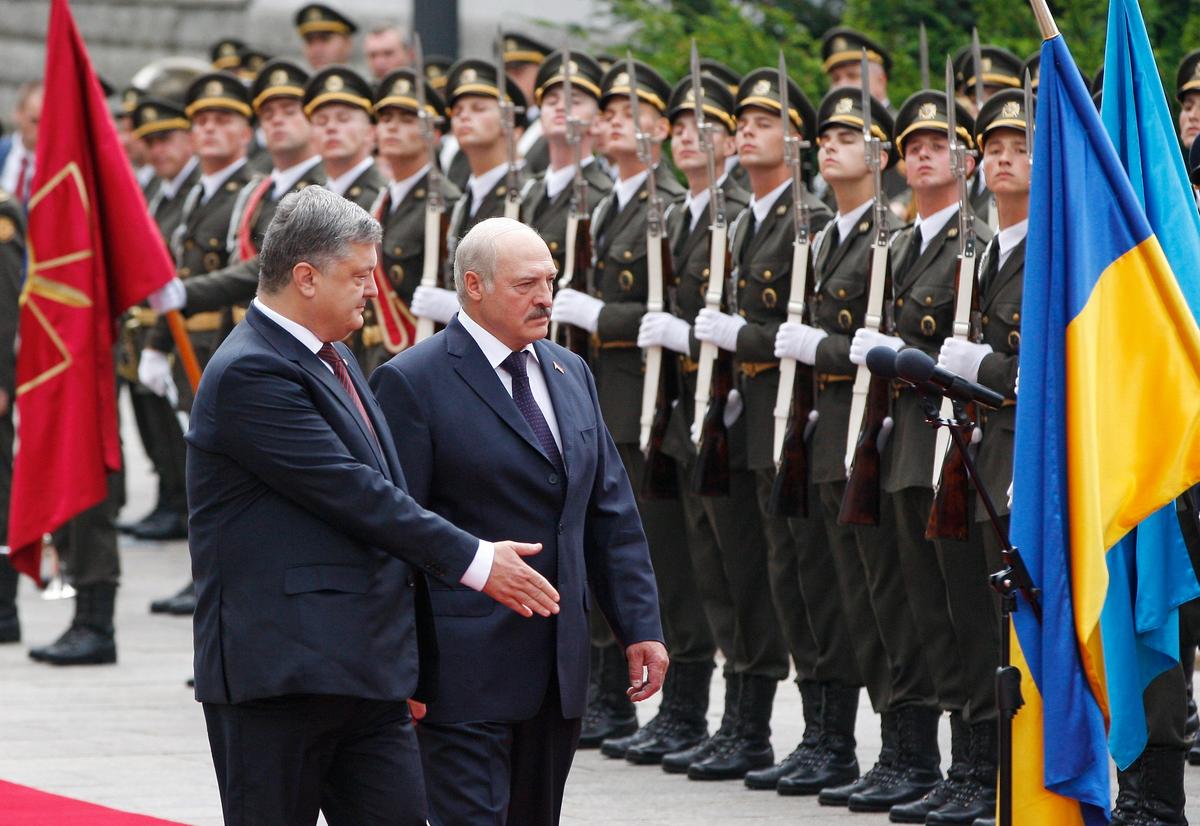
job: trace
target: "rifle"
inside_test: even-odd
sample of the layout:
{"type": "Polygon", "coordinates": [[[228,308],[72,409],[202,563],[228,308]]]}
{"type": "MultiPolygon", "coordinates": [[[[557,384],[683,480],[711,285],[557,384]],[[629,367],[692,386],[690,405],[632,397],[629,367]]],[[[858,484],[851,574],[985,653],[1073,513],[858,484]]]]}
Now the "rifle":
{"type": "MultiPolygon", "coordinates": [[[[846,455],[847,481],[838,516],[839,524],[878,525],[880,517],[881,485],[881,453],[892,428],[891,407],[891,383],[889,379],[872,375],[864,363],[858,366],[852,393],[846,455]]],[[[862,93],[864,148],[867,166],[871,170],[874,192],[873,219],[875,224],[867,305],[864,321],[864,328],[891,334],[894,328],[891,281],[888,271],[889,240],[886,223],[887,211],[882,195],[882,160],[883,142],[871,132],[871,114],[869,88],[864,81],[862,93]]],[[[864,54],[864,79],[866,70],[864,54]]]]}
{"type": "MultiPolygon", "coordinates": [[[[582,139],[588,124],[575,117],[573,111],[573,86],[570,48],[564,45],[562,57],[563,91],[567,139],[571,149],[574,172],[565,239],[564,270],[557,283],[559,289],[569,288],[591,294],[591,282],[590,214],[588,209],[587,184],[582,167],[582,139]]],[[[587,361],[589,353],[589,336],[586,330],[569,324],[565,332],[565,346],[587,361]]],[[[559,328],[556,322],[551,324],[550,339],[557,342],[559,338],[559,328]]]]}
{"type": "MultiPolygon", "coordinates": [[[[640,421],[639,446],[646,460],[642,486],[643,495],[653,498],[665,498],[677,495],[677,481],[672,459],[661,452],[662,438],[666,430],[664,408],[668,416],[673,397],[669,395],[677,385],[668,371],[663,371],[663,347],[655,346],[644,349],[645,366],[640,421]],[[659,419],[663,420],[660,427],[655,427],[659,419]]],[[[632,55],[627,52],[626,69],[629,76],[629,97],[638,158],[648,171],[646,179],[647,195],[646,236],[648,282],[647,312],[663,311],[668,274],[664,267],[666,240],[663,222],[663,205],[657,189],[650,136],[641,129],[636,67],[632,55]]]]}
{"type": "MultiPolygon", "coordinates": [[[[806,436],[815,415],[815,372],[811,366],[798,363],[795,359],[785,358],[780,361],[780,378],[774,410],[774,450],[777,458],[776,473],[767,509],[774,516],[808,516],[808,461],[806,436]]],[[[803,198],[802,152],[810,145],[795,133],[790,118],[786,62],[781,50],[778,69],[785,157],[791,171],[794,225],[791,290],[788,302],[788,322],[805,323],[809,320],[810,264],[809,209],[803,198]]],[[[867,89],[867,60],[864,48],[862,60],[863,88],[867,89]]]]}
{"type": "MultiPolygon", "coordinates": [[[[416,34],[414,38],[415,88],[418,105],[418,115],[422,138],[426,145],[430,168],[428,179],[424,231],[423,265],[420,286],[437,288],[439,267],[445,259],[446,234],[448,226],[442,174],[438,164],[437,149],[437,137],[434,127],[434,115],[430,112],[427,102],[423,51],[420,35],[416,34]]],[[[415,338],[419,342],[434,334],[434,321],[426,318],[418,318],[415,338]]]]}
{"type": "MultiPolygon", "coordinates": [[[[953,79],[952,66],[947,58],[947,117],[951,166],[958,185],[959,257],[953,337],[977,342],[980,338],[978,295],[976,287],[974,222],[967,214],[966,163],[967,148],[958,139],[954,96],[950,86],[953,79]]],[[[949,428],[940,426],[937,431],[933,473],[934,499],[925,532],[926,539],[951,539],[966,541],[969,530],[969,479],[960,451],[951,449],[949,428]]],[[[974,418],[974,404],[960,410],[948,397],[943,397],[940,416],[944,420],[953,417],[960,421],[974,418]]],[[[977,61],[975,68],[977,82],[981,75],[981,67],[977,61]]]]}
{"type": "Polygon", "coordinates": [[[920,78],[921,88],[926,89],[930,88],[930,81],[929,58],[926,27],[922,20],[919,25],[919,54],[920,78]]]}
{"type": "MultiPolygon", "coordinates": [[[[696,428],[698,440],[698,458],[691,482],[691,490],[702,496],[728,495],[730,477],[728,443],[728,432],[724,422],[724,405],[733,385],[733,354],[724,353],[712,342],[701,342],[694,402],[694,416],[700,427],[696,428]]],[[[717,167],[712,134],[713,125],[707,122],[703,108],[703,87],[698,50],[693,39],[691,55],[691,79],[697,132],[700,146],[705,153],[708,176],[710,225],[709,278],[705,294],[706,307],[722,310],[722,289],[729,266],[728,235],[723,191],[718,184],[717,167]]]]}
{"type": "Polygon", "coordinates": [[[515,132],[515,123],[516,107],[507,93],[507,78],[504,59],[504,41],[501,29],[497,27],[495,42],[496,84],[502,124],[507,150],[506,193],[504,217],[518,221],[521,201],[520,180],[517,165],[517,156],[515,132]]]}

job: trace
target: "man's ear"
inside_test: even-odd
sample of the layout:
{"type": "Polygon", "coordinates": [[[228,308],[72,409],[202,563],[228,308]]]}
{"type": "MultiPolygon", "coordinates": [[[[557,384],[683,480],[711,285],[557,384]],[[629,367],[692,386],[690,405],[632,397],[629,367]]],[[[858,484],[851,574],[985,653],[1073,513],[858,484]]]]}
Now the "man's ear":
{"type": "Polygon", "coordinates": [[[308,298],[314,297],[316,290],[316,282],[319,272],[310,264],[306,262],[299,262],[292,268],[292,280],[303,297],[308,298]]]}
{"type": "Polygon", "coordinates": [[[652,131],[651,136],[656,143],[664,143],[670,136],[670,121],[664,116],[660,116],[656,122],[652,131]]]}
{"type": "Polygon", "coordinates": [[[468,270],[464,275],[464,283],[466,296],[471,299],[477,301],[482,300],[483,288],[482,277],[474,271],[468,270]]]}

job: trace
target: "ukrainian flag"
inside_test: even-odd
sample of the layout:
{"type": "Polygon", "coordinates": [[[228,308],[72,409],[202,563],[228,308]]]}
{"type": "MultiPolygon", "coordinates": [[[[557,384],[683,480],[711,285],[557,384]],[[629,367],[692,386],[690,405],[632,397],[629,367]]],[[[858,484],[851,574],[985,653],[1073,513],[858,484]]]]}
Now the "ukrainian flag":
{"type": "MultiPolygon", "coordinates": [[[[1152,679],[1179,663],[1178,606],[1200,595],[1200,587],[1187,554],[1173,502],[1152,514],[1107,553],[1109,588],[1101,619],[1111,713],[1108,747],[1119,768],[1125,768],[1141,754],[1148,739],[1142,695],[1152,679]]],[[[1200,221],[1143,17],[1136,0],[1111,0],[1109,11],[1102,118],[1111,140],[1194,317],[1200,309],[1200,221]]]]}
{"type": "Polygon", "coordinates": [[[1101,624],[1109,583],[1107,552],[1129,531],[1200,478],[1200,331],[1061,36],[1055,35],[1042,46],[1022,325],[1022,386],[1016,411],[1015,482],[1010,534],[1042,595],[1043,623],[1025,609],[1014,615],[1027,706],[1014,719],[1014,820],[1024,826],[1106,823],[1110,800],[1106,732],[1110,707],[1101,624]],[[1021,748],[1033,748],[1042,760],[1025,760],[1021,748]]]}

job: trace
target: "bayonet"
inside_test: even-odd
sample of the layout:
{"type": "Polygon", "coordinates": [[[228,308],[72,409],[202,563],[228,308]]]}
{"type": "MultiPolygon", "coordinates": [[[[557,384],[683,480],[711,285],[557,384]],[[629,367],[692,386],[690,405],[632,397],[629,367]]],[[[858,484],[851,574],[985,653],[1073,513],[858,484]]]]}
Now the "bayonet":
{"type": "MultiPolygon", "coordinates": [[[[919,59],[921,88],[926,89],[930,88],[930,67],[926,27],[922,20],[919,25],[919,59]]],[[[867,80],[864,76],[863,82],[865,86],[867,80]]]]}
{"type": "Polygon", "coordinates": [[[504,39],[501,29],[497,27],[495,42],[495,66],[497,93],[501,116],[501,121],[506,144],[508,167],[506,173],[506,194],[504,216],[513,219],[518,219],[521,199],[519,174],[517,164],[517,152],[515,132],[516,126],[516,106],[507,93],[507,77],[504,58],[504,39]]]}
{"type": "MultiPolygon", "coordinates": [[[[585,225],[588,218],[587,185],[582,166],[582,140],[588,125],[574,116],[574,86],[570,45],[563,44],[561,68],[563,76],[563,102],[567,142],[570,148],[574,170],[564,247],[563,270],[558,281],[558,289],[570,288],[576,277],[577,246],[580,242],[579,231],[582,221],[585,225]]],[[[551,322],[550,340],[558,342],[558,322],[551,322]]]]}
{"type": "Polygon", "coordinates": [[[971,54],[974,65],[974,99],[977,114],[981,109],[985,98],[984,92],[983,69],[981,47],[977,27],[973,27],[972,34],[971,54]]]}
{"type": "Polygon", "coordinates": [[[1025,126],[1026,148],[1028,161],[1032,166],[1034,147],[1034,97],[1030,72],[1027,69],[1024,76],[1024,83],[1023,87],[1025,111],[1025,126]]]}
{"type": "Polygon", "coordinates": [[[693,38],[691,46],[691,89],[694,100],[695,120],[699,144],[706,157],[708,177],[710,227],[725,226],[724,193],[718,183],[717,162],[712,135],[715,126],[709,123],[703,106],[704,96],[700,62],[696,42],[693,38]]]}
{"type": "MultiPolygon", "coordinates": [[[[427,99],[425,69],[422,42],[419,34],[414,34],[414,76],[419,122],[422,138],[426,145],[429,167],[425,215],[423,265],[420,285],[428,287],[437,287],[441,258],[442,218],[446,206],[441,172],[438,161],[437,136],[435,126],[435,116],[430,110],[427,99]]],[[[434,321],[426,318],[418,318],[415,339],[420,342],[434,333],[434,321]]]]}

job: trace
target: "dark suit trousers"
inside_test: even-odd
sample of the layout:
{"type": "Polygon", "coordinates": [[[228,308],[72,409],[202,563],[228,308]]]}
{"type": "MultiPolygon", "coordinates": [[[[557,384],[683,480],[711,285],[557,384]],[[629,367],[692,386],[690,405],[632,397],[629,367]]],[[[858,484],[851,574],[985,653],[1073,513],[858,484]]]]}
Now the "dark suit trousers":
{"type": "Polygon", "coordinates": [[[557,679],[551,679],[541,707],[533,719],[511,722],[420,723],[417,728],[421,757],[427,778],[430,825],[437,826],[554,826],[559,823],[564,788],[579,738],[581,722],[579,718],[565,719],[562,714],[557,679]]]}
{"type": "Polygon", "coordinates": [[[234,704],[203,703],[226,826],[308,826],[315,823],[321,810],[330,826],[425,826],[427,804],[417,743],[407,703],[323,695],[292,695],[234,704]]]}

